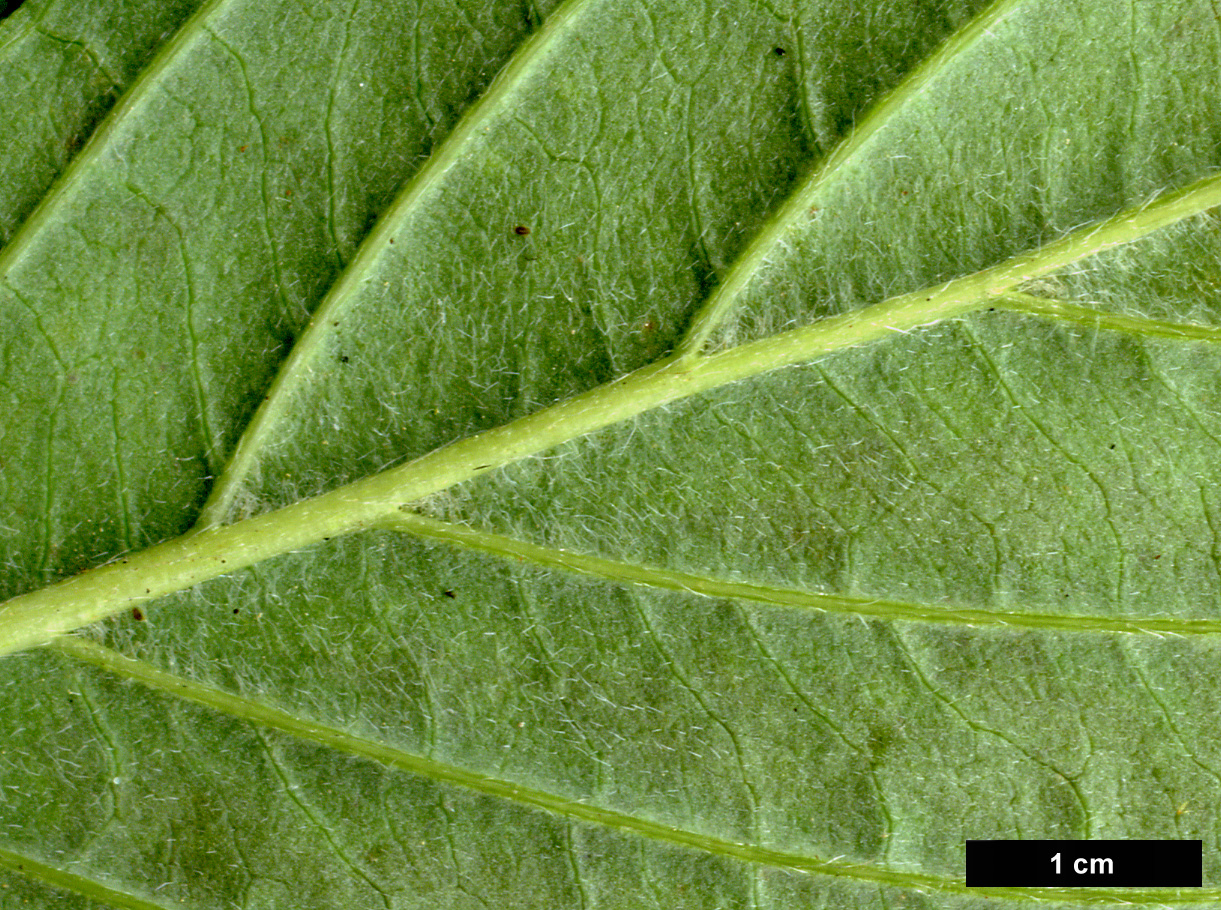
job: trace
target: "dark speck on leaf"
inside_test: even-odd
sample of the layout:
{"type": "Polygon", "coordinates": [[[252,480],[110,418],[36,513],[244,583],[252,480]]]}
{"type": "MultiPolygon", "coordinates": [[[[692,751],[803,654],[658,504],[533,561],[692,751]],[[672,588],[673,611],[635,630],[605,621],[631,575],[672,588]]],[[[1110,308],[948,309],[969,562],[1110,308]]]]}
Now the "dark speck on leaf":
{"type": "Polygon", "coordinates": [[[443,591],[444,596],[448,598],[455,599],[456,595],[451,589],[443,591]]]}
{"type": "Polygon", "coordinates": [[[781,57],[786,54],[786,50],[783,47],[777,46],[773,48],[773,52],[776,56],[781,57]]]}
{"type": "Polygon", "coordinates": [[[239,614],[240,610],[240,608],[233,608],[232,613],[235,615],[239,614]]]}
{"type": "Polygon", "coordinates": [[[350,359],[348,355],[341,355],[339,360],[343,363],[348,363],[350,359]]]}
{"type": "Polygon", "coordinates": [[[139,621],[145,621],[145,615],[139,607],[133,607],[131,612],[134,620],[139,621]]]}
{"type": "Polygon", "coordinates": [[[523,225],[518,225],[513,229],[515,234],[522,236],[528,235],[531,233],[531,229],[527,226],[523,225]]]}

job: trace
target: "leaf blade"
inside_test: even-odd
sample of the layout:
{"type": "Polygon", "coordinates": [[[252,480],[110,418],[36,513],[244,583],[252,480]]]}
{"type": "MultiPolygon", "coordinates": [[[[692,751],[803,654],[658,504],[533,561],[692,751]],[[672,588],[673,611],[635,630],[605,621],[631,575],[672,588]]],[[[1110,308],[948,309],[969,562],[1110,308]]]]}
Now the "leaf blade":
{"type": "MultiPolygon", "coordinates": [[[[1073,262],[1045,259],[1029,291],[1059,302],[1005,312],[1005,302],[784,371],[744,356],[787,319],[831,316],[819,331],[845,331],[868,302],[960,282],[939,304],[968,306],[967,285],[1030,275],[1022,251],[1060,249],[1047,239],[1211,172],[1206,125],[1184,150],[1175,117],[1159,123],[1142,101],[1177,83],[1192,130],[1209,123],[1208,9],[1188,2],[1117,11],[1138,17],[1105,45],[1166,62],[1167,83],[1151,69],[1116,93],[1113,115],[1139,124],[1131,147],[1160,136],[1165,154],[1083,155],[1083,161],[1127,161],[1131,171],[1076,170],[1014,110],[1002,129],[989,128],[1008,97],[969,72],[1021,75],[1021,59],[1048,73],[1110,72],[1079,35],[1026,2],[997,31],[997,43],[892,122],[893,135],[839,173],[828,210],[757,281],[716,337],[715,369],[740,358],[741,378],[652,407],[630,383],[610,401],[618,424],[580,412],[599,400],[575,398],[553,447],[493,470],[477,453],[420,507],[451,525],[382,510],[368,485],[344,507],[380,523],[388,516],[472,551],[374,528],[268,559],[93,632],[158,675],[386,747],[631,820],[672,827],[761,856],[848,857],[870,881],[784,872],[470,794],[145,690],[42,651],[5,659],[9,754],[39,756],[62,776],[55,786],[22,769],[7,817],[40,816],[5,847],[104,882],[116,867],[137,894],[174,879],[166,898],[198,903],[436,904],[887,905],[920,898],[888,874],[956,880],[962,837],[1035,831],[1068,836],[1207,836],[1220,763],[1202,718],[1216,713],[1211,639],[1216,593],[1214,352],[1165,324],[1213,325],[1215,222],[1205,215],[1073,262]],[[1044,174],[1082,174],[1079,185],[1028,210],[1020,187],[1044,174]],[[821,263],[855,237],[873,241],[875,255],[836,265],[840,288],[819,284],[821,263]],[[928,605],[921,615],[862,617],[869,601],[928,605]],[[779,608],[756,597],[840,604],[846,615],[779,608]],[[960,156],[943,174],[979,173],[964,192],[930,165],[938,151],[960,156]],[[913,172],[927,178],[919,205],[901,196],[913,172]],[[959,130],[947,113],[975,105],[982,115],[959,130]],[[1157,641],[1132,629],[1206,631],[1157,641]],[[1009,613],[1030,621],[1022,630],[990,622],[1009,613]],[[911,245],[887,233],[886,222],[912,229],[911,245]]],[[[392,295],[376,297],[318,373],[367,372],[341,383],[319,374],[276,446],[264,450],[237,513],[263,511],[462,436],[539,414],[520,455],[545,442],[548,404],[646,363],[669,382],[664,355],[680,326],[807,162],[838,135],[820,104],[849,85],[876,97],[937,42],[935,22],[882,78],[835,81],[811,61],[865,21],[831,4],[787,16],[752,7],[738,28],[725,11],[655,4],[586,23],[568,67],[591,66],[606,93],[565,69],[517,111],[436,213],[461,219],[418,228],[409,254],[383,275],[416,302],[453,278],[453,297],[420,322],[388,320],[392,295]],[[580,321],[565,322],[553,261],[573,238],[613,237],[580,280],[601,293],[580,321]],[[707,135],[769,136],[741,147],[788,161],[751,164],[722,184],[707,135]],[[641,73],[663,90],[639,111],[653,146],[622,140],[615,116],[641,73]],[[629,243],[649,204],[620,219],[617,202],[669,192],[651,211],[666,229],[629,243]],[[664,320],[639,307],[653,288],[668,296],[664,320]],[[566,227],[562,212],[592,212],[589,232],[566,227]],[[757,115],[781,109],[790,121],[768,133],[757,115]],[[490,325],[462,351],[463,330],[490,325]],[[736,234],[727,217],[754,212],[736,234]],[[559,343],[578,323],[590,334],[559,343]]],[[[337,117],[363,110],[355,79],[325,85],[317,185],[333,191],[347,174],[337,117]]],[[[236,15],[219,32],[259,87],[238,91],[238,108],[268,100],[257,43],[236,15]]],[[[1041,96],[1077,141],[1110,134],[1065,85],[1041,96]]],[[[336,270],[354,251],[336,219],[359,207],[331,192],[316,210],[336,270]]],[[[141,533],[128,488],[142,469],[115,457],[123,537],[141,533]]],[[[39,295],[26,297],[52,340],[70,337],[39,295]]],[[[319,31],[360,40],[371,20],[338,17],[319,31]]],[[[902,51],[902,7],[873,34],[902,51]]],[[[435,485],[454,452],[407,470],[435,485]]],[[[44,568],[55,573],[56,520],[44,527],[44,568]]],[[[1107,23],[1115,8],[1078,4],[1080,22],[1107,23]]],[[[964,906],[971,897],[944,886],[927,904],[964,906]]],[[[112,438],[123,437],[121,395],[109,396],[112,438]]],[[[353,58],[338,54],[327,78],[347,77],[353,58]]],[[[303,543],[320,530],[278,518],[303,543]]],[[[274,168],[256,171],[263,210],[274,168]]],[[[232,525],[234,543],[264,516],[232,525]]],[[[184,514],[199,499],[166,493],[184,514]]],[[[867,73],[872,47],[848,61],[867,73]]]]}

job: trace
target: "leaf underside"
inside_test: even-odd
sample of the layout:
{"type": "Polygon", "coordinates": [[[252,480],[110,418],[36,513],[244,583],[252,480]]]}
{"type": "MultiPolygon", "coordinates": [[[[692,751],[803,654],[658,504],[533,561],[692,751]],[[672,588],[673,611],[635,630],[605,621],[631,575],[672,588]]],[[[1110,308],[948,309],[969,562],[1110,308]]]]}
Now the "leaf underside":
{"type": "MultiPolygon", "coordinates": [[[[504,455],[380,518],[130,609],[117,593],[81,633],[0,658],[0,907],[856,908],[1215,903],[1221,896],[1221,746],[1213,732],[1221,679],[1221,223],[1210,209],[1221,148],[1221,8],[1206,0],[807,2],[333,2],[26,2],[0,21],[6,156],[0,163],[0,395],[0,598],[34,597],[60,580],[210,527],[230,528],[502,427],[542,428],[528,457],[504,455]],[[1204,891],[968,891],[963,883],[966,838],[1166,838],[1204,841],[1204,891]],[[616,380],[731,362],[735,351],[760,352],[751,368],[635,409],[616,380]],[[547,414],[576,396],[615,405],[587,431],[546,435],[547,414]],[[808,325],[849,340],[786,362],[762,341],[808,325]],[[927,289],[928,316],[851,335],[893,301],[927,289]],[[941,295],[1008,267],[1016,276],[973,296],[941,295]]],[[[0,643],[17,612],[0,606],[0,643]]]]}

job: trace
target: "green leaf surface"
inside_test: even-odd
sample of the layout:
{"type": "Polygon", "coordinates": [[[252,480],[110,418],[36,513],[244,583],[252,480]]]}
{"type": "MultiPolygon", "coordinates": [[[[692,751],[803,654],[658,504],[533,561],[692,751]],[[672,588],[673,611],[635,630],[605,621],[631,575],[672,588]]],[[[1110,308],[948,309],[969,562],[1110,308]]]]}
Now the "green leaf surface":
{"type": "Polygon", "coordinates": [[[1221,9],[1208,0],[798,0],[483,2],[27,1],[1,22],[0,309],[0,661],[0,908],[940,908],[1215,904],[1221,897],[1221,471],[1221,9]],[[1202,839],[1205,889],[966,889],[967,838],[1202,839]]]}

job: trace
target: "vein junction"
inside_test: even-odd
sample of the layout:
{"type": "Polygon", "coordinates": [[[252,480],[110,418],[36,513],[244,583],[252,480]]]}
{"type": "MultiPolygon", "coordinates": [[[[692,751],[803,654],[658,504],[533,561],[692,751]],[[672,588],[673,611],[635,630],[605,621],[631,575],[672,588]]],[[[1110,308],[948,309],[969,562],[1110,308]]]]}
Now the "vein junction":
{"type": "MultiPolygon", "coordinates": [[[[735,274],[739,285],[725,285],[702,311],[678,354],[609,385],[509,425],[448,446],[418,460],[309,501],[229,526],[194,533],[0,606],[0,654],[39,643],[132,606],[332,536],[379,525],[491,553],[528,559],[534,564],[669,589],[791,607],[930,622],[1007,625],[1080,631],[1212,634],[1221,630],[1221,622],[1016,614],[834,596],[725,581],[554,550],[429,519],[404,510],[405,505],[474,476],[670,402],[772,370],[989,306],[1136,335],[1203,341],[1219,340],[1221,330],[1117,315],[1015,292],[1021,284],[1112,246],[1128,242],[1221,203],[1221,178],[1211,178],[987,270],[787,333],[708,356],[701,353],[703,344],[728,311],[736,294],[791,222],[779,217],[735,274]]],[[[348,752],[437,781],[660,841],[751,862],[888,886],[966,894],[963,883],[947,878],[900,872],[726,841],[485,776],[353,735],[165,672],[82,639],[67,637],[52,643],[61,653],[148,686],[319,745],[348,752]]],[[[891,107],[916,90],[954,47],[933,58],[834,155],[784,212],[802,212],[806,195],[868,139],[891,107]]],[[[133,897],[124,902],[86,881],[0,849],[0,864],[119,906],[153,907],[133,897]]],[[[1077,901],[1175,904],[1173,892],[1077,890],[1070,895],[1077,901]]],[[[1065,894],[1017,889],[972,890],[985,896],[1062,900],[1065,894]]],[[[1192,893],[1191,902],[1221,899],[1221,888],[1192,893]]],[[[962,39],[979,35],[996,16],[983,18],[962,39]]],[[[205,514],[205,526],[224,513],[224,500],[205,514]]],[[[331,296],[341,301],[349,284],[339,284],[331,296]]]]}
{"type": "Polygon", "coordinates": [[[716,578],[639,565],[547,547],[451,523],[404,510],[382,523],[384,527],[501,557],[528,562],[537,567],[559,569],[621,582],[711,597],[742,600],[782,607],[883,619],[975,626],[982,625],[1079,632],[1167,634],[1172,635],[1210,635],[1221,633],[1221,620],[1186,620],[1173,617],[1144,617],[1134,618],[1028,612],[1019,613],[817,593],[797,589],[722,580],[716,578]]]}
{"type": "Polygon", "coordinates": [[[673,355],[611,383],[511,423],[450,444],[420,458],[316,497],[235,524],[194,532],[40,590],[16,597],[0,607],[0,655],[32,646],[142,603],[335,536],[373,527],[398,514],[403,506],[479,475],[666,404],[777,369],[986,307],[1022,284],[1107,249],[1127,243],[1221,204],[1221,174],[1199,181],[1154,202],[1074,232],[1057,241],[984,270],[791,331],[709,355],[673,355]]]}

